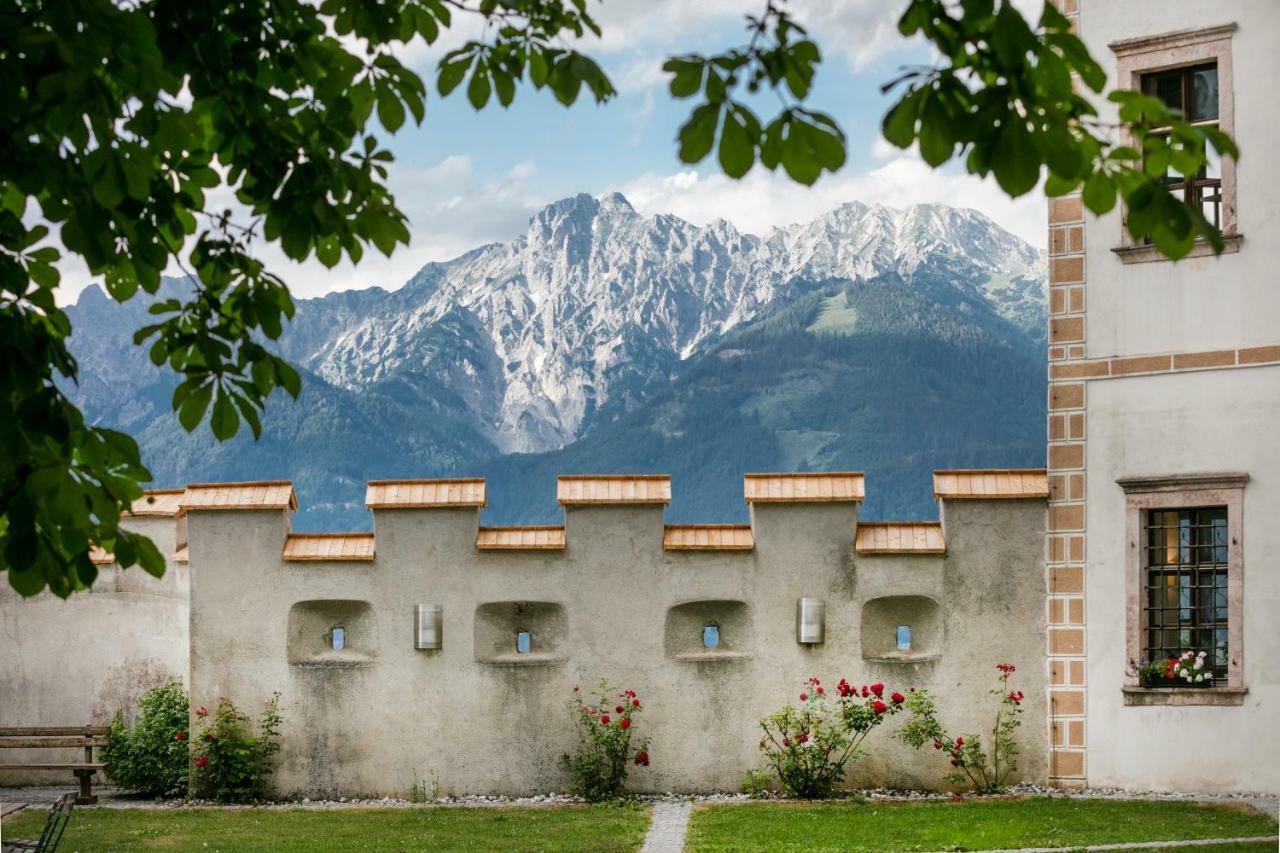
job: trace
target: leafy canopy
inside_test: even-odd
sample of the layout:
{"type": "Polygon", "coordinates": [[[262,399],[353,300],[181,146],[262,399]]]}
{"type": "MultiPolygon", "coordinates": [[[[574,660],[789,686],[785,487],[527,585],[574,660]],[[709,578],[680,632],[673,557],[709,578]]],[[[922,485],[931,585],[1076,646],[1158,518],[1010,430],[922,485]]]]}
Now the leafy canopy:
{"type": "MultiPolygon", "coordinates": [[[[480,16],[484,34],[443,55],[435,72],[440,96],[461,90],[475,109],[511,103],[520,84],[546,90],[567,106],[584,94],[601,104],[616,93],[603,69],[573,44],[600,31],[584,0],[41,0],[0,0],[0,86],[9,95],[0,122],[0,566],[19,593],[67,595],[92,585],[91,543],[158,576],[166,563],[152,543],[118,524],[150,477],[130,436],[88,424],[65,390],[78,376],[67,342],[72,326],[56,300],[63,254],[78,255],[116,301],[158,291],[162,271],[176,264],[193,282],[191,296],[153,303],[154,323],[136,331],[135,341],[180,377],[171,404],[187,431],[205,424],[222,441],[246,425],[257,437],[266,401],[277,389],[298,396],[299,374],[270,348],[295,310],[287,285],[254,255],[261,242],[276,243],[290,259],[357,263],[369,248],[388,254],[410,239],[407,225],[386,184],[391,156],[377,135],[425,120],[428,85],[396,57],[399,49],[417,37],[434,44],[460,17],[480,16]]],[[[1101,214],[1123,199],[1131,233],[1176,258],[1199,236],[1221,248],[1221,237],[1196,210],[1173,199],[1160,178],[1169,166],[1187,174],[1205,162],[1206,146],[1236,157],[1232,140],[1214,129],[1190,125],[1157,100],[1135,93],[1112,93],[1131,144],[1114,144],[1091,103],[1073,89],[1073,75],[1098,94],[1105,75],[1052,6],[1033,29],[1006,0],[911,0],[899,24],[904,35],[920,34],[940,51],[938,66],[911,70],[889,85],[904,90],[883,124],[886,139],[902,148],[917,143],[930,165],[962,156],[970,172],[994,177],[1011,196],[1032,191],[1045,168],[1051,195],[1082,189],[1086,206],[1101,214]]],[[[667,61],[672,96],[692,100],[690,116],[678,133],[679,158],[697,164],[712,155],[728,176],[742,177],[758,162],[806,185],[845,164],[845,136],[831,116],[804,107],[822,56],[816,44],[777,0],[747,20],[748,43],[712,56],[686,54],[667,61]],[[760,118],[751,95],[766,90],[778,95],[778,114],[760,118]]]]}

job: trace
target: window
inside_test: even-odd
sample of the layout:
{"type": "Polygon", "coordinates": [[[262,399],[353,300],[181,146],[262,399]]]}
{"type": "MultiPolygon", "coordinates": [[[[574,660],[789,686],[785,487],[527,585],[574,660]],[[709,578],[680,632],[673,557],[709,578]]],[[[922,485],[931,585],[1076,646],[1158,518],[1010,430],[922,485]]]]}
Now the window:
{"type": "MultiPolygon", "coordinates": [[[[1218,69],[1216,61],[1211,63],[1142,75],[1142,89],[1144,93],[1158,98],[1171,108],[1177,110],[1192,124],[1217,127],[1220,123],[1218,69]]],[[[1211,160],[1195,175],[1181,175],[1170,166],[1164,179],[1173,195],[1193,206],[1199,206],[1206,219],[1217,227],[1222,228],[1222,176],[1221,163],[1211,146],[1207,150],[1211,160]]]]}
{"type": "Polygon", "coordinates": [[[1125,533],[1126,661],[1155,660],[1176,657],[1183,653],[1204,651],[1216,681],[1211,688],[1143,688],[1132,672],[1123,689],[1126,705],[1242,705],[1246,688],[1244,681],[1243,595],[1244,591],[1243,536],[1245,473],[1226,472],[1164,476],[1124,477],[1117,481],[1125,493],[1126,517],[1125,533]]]}
{"type": "Polygon", "coordinates": [[[1227,507],[1147,510],[1146,579],[1146,660],[1175,658],[1185,651],[1203,652],[1215,676],[1226,677],[1229,655],[1228,560],[1227,507]]]}
{"type": "Polygon", "coordinates": [[[516,648],[517,654],[531,654],[531,634],[527,631],[519,631],[516,635],[516,648]]]}
{"type": "MultiPolygon", "coordinates": [[[[1221,25],[1163,33],[1112,42],[1109,46],[1116,59],[1116,79],[1118,88],[1143,91],[1182,111],[1191,122],[1218,126],[1224,133],[1235,134],[1232,86],[1232,40],[1237,25],[1228,22],[1221,25]]],[[[1208,220],[1218,225],[1225,238],[1225,252],[1239,252],[1242,241],[1236,221],[1236,171],[1233,159],[1218,160],[1211,149],[1208,153],[1215,158],[1199,174],[1186,176],[1171,172],[1165,175],[1173,193],[1191,204],[1198,205],[1208,220]]],[[[1154,246],[1133,242],[1124,226],[1120,228],[1120,245],[1112,249],[1125,264],[1168,261],[1154,246]]],[[[1199,241],[1189,253],[1189,257],[1211,255],[1213,247],[1199,241]]]]}
{"type": "Polygon", "coordinates": [[[715,625],[708,625],[703,628],[702,633],[702,640],[704,648],[711,650],[718,648],[720,641],[720,634],[719,627],[715,625]]]}
{"type": "Polygon", "coordinates": [[[329,637],[331,646],[334,651],[342,651],[345,647],[345,626],[338,625],[331,628],[329,637]]]}

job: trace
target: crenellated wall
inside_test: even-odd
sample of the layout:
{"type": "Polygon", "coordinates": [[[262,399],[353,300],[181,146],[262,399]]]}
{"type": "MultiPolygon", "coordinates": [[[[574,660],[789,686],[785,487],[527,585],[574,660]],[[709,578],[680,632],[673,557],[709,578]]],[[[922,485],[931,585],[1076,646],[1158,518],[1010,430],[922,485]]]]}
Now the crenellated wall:
{"type": "MultiPolygon", "coordinates": [[[[1043,542],[1047,486],[1043,472],[939,472],[934,482],[942,504],[940,524],[858,524],[862,475],[747,475],[751,526],[663,526],[671,482],[665,477],[573,477],[558,481],[564,528],[480,528],[483,480],[371,482],[375,534],[289,534],[293,492],[287,483],[192,486],[184,496],[191,561],[191,681],[193,705],[210,705],[225,694],[250,712],[277,690],[285,722],[275,789],[283,795],[400,795],[423,780],[443,792],[528,793],[562,790],[568,781],[557,760],[575,736],[564,704],[574,686],[592,687],[601,677],[638,691],[646,703],[639,731],[653,736],[652,766],[632,772],[632,788],[655,791],[735,790],[745,772],[759,764],[757,719],[795,698],[809,676],[934,689],[947,722],[964,733],[989,728],[986,701],[998,660],[1016,663],[1025,694],[1022,775],[1037,782],[1047,777],[1043,542]],[[796,640],[796,605],[801,596],[825,602],[825,643],[801,646],[796,640]],[[443,648],[415,649],[415,604],[442,607],[443,648]],[[894,650],[898,624],[912,624],[916,647],[908,655],[894,650]],[[704,649],[702,628],[718,627],[720,647],[704,649]],[[345,648],[332,648],[332,628],[344,628],[345,648]],[[516,633],[530,633],[529,653],[517,651],[516,633]]],[[[881,732],[850,782],[920,786],[935,784],[942,771],[936,754],[912,755],[881,732]]]]}

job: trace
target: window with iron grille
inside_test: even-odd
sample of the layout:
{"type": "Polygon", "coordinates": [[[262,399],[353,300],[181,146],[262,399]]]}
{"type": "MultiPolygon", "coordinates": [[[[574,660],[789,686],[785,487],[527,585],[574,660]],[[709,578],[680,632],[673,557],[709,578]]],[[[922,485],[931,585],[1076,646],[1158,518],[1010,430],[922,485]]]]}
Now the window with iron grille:
{"type": "Polygon", "coordinates": [[[1196,508],[1150,509],[1146,513],[1145,625],[1147,661],[1174,658],[1187,651],[1204,651],[1215,675],[1221,677],[1227,675],[1229,614],[1228,597],[1228,511],[1225,506],[1196,508]]]}
{"type": "MultiPolygon", "coordinates": [[[[1158,98],[1171,108],[1180,111],[1184,119],[1196,125],[1207,125],[1215,127],[1219,125],[1219,95],[1217,62],[1142,75],[1142,89],[1144,93],[1158,98]]],[[[1206,150],[1209,160],[1195,175],[1184,175],[1169,167],[1165,176],[1165,181],[1173,195],[1190,205],[1199,207],[1207,220],[1216,227],[1222,228],[1222,178],[1221,161],[1210,145],[1206,150]]]]}

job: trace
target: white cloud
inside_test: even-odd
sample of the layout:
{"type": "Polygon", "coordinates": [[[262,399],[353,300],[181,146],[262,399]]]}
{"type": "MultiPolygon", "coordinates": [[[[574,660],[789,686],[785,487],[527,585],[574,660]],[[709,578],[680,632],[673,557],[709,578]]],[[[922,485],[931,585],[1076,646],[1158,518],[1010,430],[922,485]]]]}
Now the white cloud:
{"type": "Polygon", "coordinates": [[[805,222],[849,200],[899,207],[919,203],[940,203],[977,209],[1035,247],[1046,246],[1046,204],[1042,195],[1036,191],[1013,201],[991,180],[964,174],[934,170],[908,153],[901,154],[862,174],[836,173],[807,188],[794,183],[783,173],[771,173],[759,167],[737,182],[718,173],[703,175],[691,170],[664,175],[650,172],[620,187],[636,208],[645,214],[672,213],[700,225],[723,217],[745,232],[763,235],[773,227],[805,222]]]}

